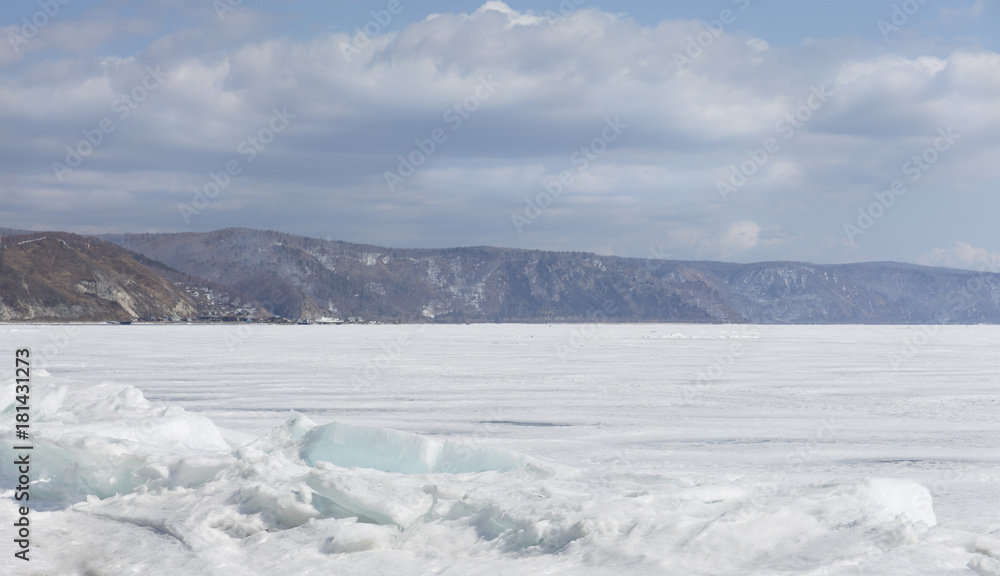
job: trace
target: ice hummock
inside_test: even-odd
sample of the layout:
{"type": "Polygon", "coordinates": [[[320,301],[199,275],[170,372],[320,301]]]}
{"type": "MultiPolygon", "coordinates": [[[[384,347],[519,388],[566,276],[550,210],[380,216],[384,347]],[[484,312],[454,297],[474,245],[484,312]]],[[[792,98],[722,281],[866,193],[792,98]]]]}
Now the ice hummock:
{"type": "Polygon", "coordinates": [[[439,442],[416,434],[383,428],[353,425],[345,423],[336,422],[313,428],[303,438],[300,454],[307,463],[325,462],[342,467],[357,467],[408,474],[451,473],[474,473],[494,470],[505,471],[524,467],[528,461],[526,456],[506,450],[484,446],[473,446],[467,443],[450,440],[439,442]]]}
{"type": "MultiPolygon", "coordinates": [[[[301,574],[355,573],[422,574],[435,569],[449,573],[568,571],[579,574],[662,573],[668,574],[781,573],[852,574],[868,562],[915,568],[936,522],[928,489],[904,479],[857,478],[817,485],[708,485],[668,477],[636,478],[627,474],[600,479],[488,445],[436,439],[396,430],[336,422],[320,425],[293,411],[283,425],[248,443],[197,414],[146,400],[137,388],[110,384],[81,388],[40,373],[34,386],[39,405],[35,459],[44,464],[31,488],[48,511],[37,513],[33,569],[62,574],[301,574]]],[[[4,416],[12,410],[11,380],[3,383],[4,416]]],[[[0,459],[10,461],[12,443],[0,441],[0,459]]],[[[972,569],[990,574],[990,560],[984,556],[972,569]]],[[[12,485],[9,466],[0,473],[5,489],[12,485]]]]}

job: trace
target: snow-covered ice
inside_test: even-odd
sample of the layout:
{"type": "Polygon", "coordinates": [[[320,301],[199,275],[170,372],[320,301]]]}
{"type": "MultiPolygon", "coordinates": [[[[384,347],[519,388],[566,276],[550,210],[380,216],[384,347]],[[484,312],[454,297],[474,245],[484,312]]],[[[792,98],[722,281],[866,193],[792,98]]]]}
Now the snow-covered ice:
{"type": "Polygon", "coordinates": [[[293,326],[19,326],[0,326],[0,351],[33,348],[32,562],[13,557],[13,370],[0,376],[0,572],[6,575],[499,574],[1000,575],[998,368],[1000,364],[1000,327],[775,327],[659,325],[293,326]]]}

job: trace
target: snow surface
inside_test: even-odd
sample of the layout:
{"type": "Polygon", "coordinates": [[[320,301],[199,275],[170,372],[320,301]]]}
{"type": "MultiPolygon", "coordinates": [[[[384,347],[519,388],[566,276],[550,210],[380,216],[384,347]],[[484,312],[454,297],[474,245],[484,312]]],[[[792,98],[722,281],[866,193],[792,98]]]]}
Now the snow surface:
{"type": "Polygon", "coordinates": [[[1000,575],[998,408],[1000,327],[762,327],[661,325],[600,326],[7,326],[0,326],[1,350],[33,348],[32,562],[13,560],[13,367],[0,380],[0,573],[21,575],[486,574],[1000,575]]]}

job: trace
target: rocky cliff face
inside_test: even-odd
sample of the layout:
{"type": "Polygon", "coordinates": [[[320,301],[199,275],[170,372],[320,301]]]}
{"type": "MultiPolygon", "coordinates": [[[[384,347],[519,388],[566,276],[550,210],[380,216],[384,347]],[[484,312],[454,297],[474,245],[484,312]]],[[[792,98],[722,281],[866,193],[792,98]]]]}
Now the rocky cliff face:
{"type": "Polygon", "coordinates": [[[169,283],[132,258],[126,250],[98,239],[63,233],[35,233],[18,236],[4,236],[0,254],[0,321],[78,321],[129,320],[140,317],[191,316],[197,314],[194,302],[169,283]]]}
{"type": "Polygon", "coordinates": [[[1000,323],[1000,275],[891,263],[876,263],[828,266],[783,262],[740,265],[708,262],[651,261],[580,253],[561,253],[481,247],[434,250],[404,250],[313,239],[268,231],[230,229],[209,233],[112,235],[104,238],[176,269],[247,293],[268,309],[286,317],[355,316],[386,321],[501,322],[590,321],[812,323],[1000,323]]]}

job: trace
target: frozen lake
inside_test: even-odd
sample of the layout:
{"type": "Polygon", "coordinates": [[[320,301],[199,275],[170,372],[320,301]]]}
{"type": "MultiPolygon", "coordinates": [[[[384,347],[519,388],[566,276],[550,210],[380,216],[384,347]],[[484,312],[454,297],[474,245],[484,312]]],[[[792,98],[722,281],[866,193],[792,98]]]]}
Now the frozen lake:
{"type": "MultiPolygon", "coordinates": [[[[33,513],[31,570],[13,561],[11,535],[0,530],[3,574],[557,574],[1000,574],[1000,395],[1000,327],[588,325],[358,326],[3,326],[1,352],[30,346],[34,354],[33,411],[37,466],[44,477],[31,494],[48,511],[33,513]]],[[[3,526],[14,511],[12,481],[13,369],[2,381],[3,526]]]]}

